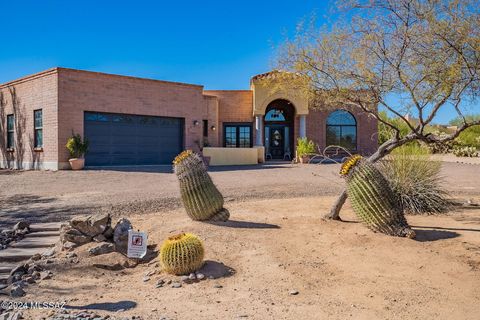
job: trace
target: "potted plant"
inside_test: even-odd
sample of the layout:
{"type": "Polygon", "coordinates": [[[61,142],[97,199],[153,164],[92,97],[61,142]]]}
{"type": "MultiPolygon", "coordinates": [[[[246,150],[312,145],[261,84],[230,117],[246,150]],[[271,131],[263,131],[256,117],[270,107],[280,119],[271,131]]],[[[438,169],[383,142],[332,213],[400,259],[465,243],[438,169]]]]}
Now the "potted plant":
{"type": "Polygon", "coordinates": [[[297,160],[301,163],[308,163],[310,160],[311,155],[315,153],[315,144],[312,140],[308,140],[305,136],[304,138],[298,138],[297,143],[297,160]]]}
{"type": "Polygon", "coordinates": [[[66,147],[70,153],[71,157],[69,160],[72,170],[79,170],[83,169],[85,164],[85,160],[83,157],[87,152],[89,143],[87,139],[82,140],[82,137],[78,134],[73,134],[67,141],[66,147]]]}

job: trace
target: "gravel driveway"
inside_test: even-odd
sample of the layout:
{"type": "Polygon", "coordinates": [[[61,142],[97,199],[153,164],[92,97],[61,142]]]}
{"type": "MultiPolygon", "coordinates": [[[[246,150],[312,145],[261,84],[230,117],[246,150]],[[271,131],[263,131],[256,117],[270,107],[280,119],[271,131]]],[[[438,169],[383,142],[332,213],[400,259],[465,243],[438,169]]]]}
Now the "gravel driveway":
{"type": "MultiPolygon", "coordinates": [[[[0,171],[0,229],[23,218],[27,218],[33,221],[60,221],[69,219],[72,215],[107,211],[113,214],[124,215],[131,213],[155,212],[180,206],[178,183],[169,165],[137,168],[120,168],[108,170],[60,171],[55,172],[45,171],[0,171]]],[[[339,194],[343,187],[343,181],[337,176],[339,165],[335,164],[311,165],[293,165],[289,163],[272,162],[265,165],[228,167],[211,167],[210,172],[215,182],[228,201],[239,201],[252,198],[276,199],[303,196],[319,196],[339,194]]],[[[454,195],[466,198],[480,196],[480,165],[452,163],[444,162],[442,172],[446,180],[446,187],[454,195]]]]}

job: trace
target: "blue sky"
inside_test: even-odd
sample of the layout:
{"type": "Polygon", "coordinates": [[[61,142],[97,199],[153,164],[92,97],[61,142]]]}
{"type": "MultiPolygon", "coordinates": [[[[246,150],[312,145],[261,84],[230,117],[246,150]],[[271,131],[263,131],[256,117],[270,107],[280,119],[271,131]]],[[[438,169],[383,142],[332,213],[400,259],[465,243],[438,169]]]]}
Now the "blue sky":
{"type": "MultiPolygon", "coordinates": [[[[1,6],[0,27],[3,32],[3,45],[0,51],[0,83],[56,66],[81,69],[205,85],[205,89],[248,89],[250,76],[270,70],[273,64],[276,46],[284,40],[286,31],[291,34],[299,21],[315,12],[320,22],[329,14],[328,1],[162,1],[64,1],[4,1],[1,6]]],[[[436,121],[445,123],[451,116],[451,112],[444,112],[436,121]]]]}

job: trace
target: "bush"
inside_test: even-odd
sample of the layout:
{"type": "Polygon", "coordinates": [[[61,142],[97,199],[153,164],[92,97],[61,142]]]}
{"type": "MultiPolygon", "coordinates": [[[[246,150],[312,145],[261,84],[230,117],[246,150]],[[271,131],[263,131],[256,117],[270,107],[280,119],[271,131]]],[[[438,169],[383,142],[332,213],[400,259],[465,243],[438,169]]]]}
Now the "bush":
{"type": "Polygon", "coordinates": [[[479,153],[475,147],[469,146],[455,146],[453,150],[453,154],[458,157],[478,157],[479,155],[479,153]]]}
{"type": "Polygon", "coordinates": [[[81,136],[78,134],[73,134],[72,137],[67,140],[66,148],[67,148],[72,158],[80,158],[85,154],[88,152],[88,148],[89,144],[88,139],[82,140],[81,136]]]}
{"type": "Polygon", "coordinates": [[[448,199],[448,194],[442,187],[443,180],[440,174],[441,162],[432,160],[428,149],[420,147],[416,145],[407,145],[397,149],[379,164],[379,168],[388,180],[392,188],[399,198],[403,206],[405,213],[416,214],[431,214],[445,212],[450,208],[451,203],[448,199]]]}
{"type": "Polygon", "coordinates": [[[297,143],[297,153],[298,157],[300,157],[304,155],[313,154],[316,152],[316,148],[315,144],[312,140],[308,140],[305,136],[304,138],[298,138],[297,143]]]}

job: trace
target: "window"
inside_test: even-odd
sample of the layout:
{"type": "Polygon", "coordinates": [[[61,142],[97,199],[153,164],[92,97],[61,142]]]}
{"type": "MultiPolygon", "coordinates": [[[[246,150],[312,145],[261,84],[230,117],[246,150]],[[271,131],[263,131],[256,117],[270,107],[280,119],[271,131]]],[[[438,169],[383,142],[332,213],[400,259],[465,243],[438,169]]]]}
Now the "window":
{"type": "Polygon", "coordinates": [[[224,124],[224,147],[231,148],[248,148],[252,146],[252,133],[251,124],[224,124]]]}
{"type": "Polygon", "coordinates": [[[203,137],[207,138],[208,136],[208,120],[203,120],[203,137]]]}
{"type": "Polygon", "coordinates": [[[41,109],[37,110],[34,110],[34,147],[37,148],[42,148],[43,146],[43,113],[41,109]]]}
{"type": "Polygon", "coordinates": [[[12,113],[11,115],[7,115],[7,148],[14,148],[14,116],[12,113]]]}
{"type": "Polygon", "coordinates": [[[265,116],[265,121],[286,121],[285,115],[284,114],[284,110],[275,108],[273,108],[268,111],[265,116]]]}
{"type": "Polygon", "coordinates": [[[349,150],[356,150],[357,146],[357,125],[356,121],[354,117],[350,112],[343,110],[336,110],[329,115],[327,119],[326,134],[326,146],[335,145],[341,146],[349,150]]]}

